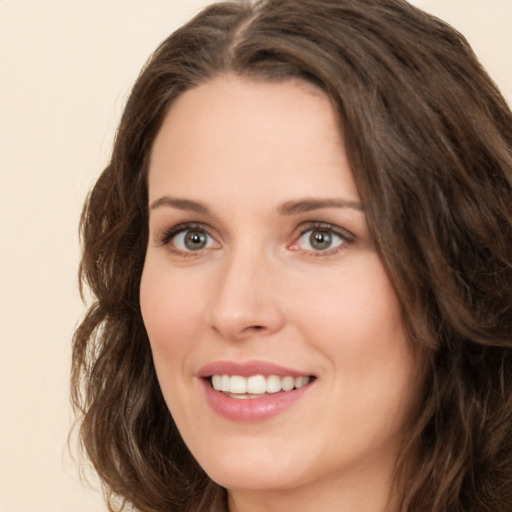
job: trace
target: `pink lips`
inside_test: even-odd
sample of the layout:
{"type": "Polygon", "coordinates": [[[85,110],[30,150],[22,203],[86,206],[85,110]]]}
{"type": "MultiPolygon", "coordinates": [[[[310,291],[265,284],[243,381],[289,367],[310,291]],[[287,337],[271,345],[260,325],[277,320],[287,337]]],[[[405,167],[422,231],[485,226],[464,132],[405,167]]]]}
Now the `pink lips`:
{"type": "Polygon", "coordinates": [[[311,387],[312,382],[298,389],[265,395],[264,397],[243,399],[233,398],[222,392],[214,390],[210,383],[209,377],[213,375],[238,375],[244,377],[248,377],[252,375],[261,375],[265,376],[276,375],[281,377],[290,376],[295,377],[310,376],[310,374],[287,368],[267,362],[257,361],[251,361],[243,363],[237,363],[230,361],[219,361],[205,365],[198,373],[209,405],[214,411],[228,420],[249,422],[254,421],[261,421],[276,416],[290,407],[308,392],[311,387]]]}

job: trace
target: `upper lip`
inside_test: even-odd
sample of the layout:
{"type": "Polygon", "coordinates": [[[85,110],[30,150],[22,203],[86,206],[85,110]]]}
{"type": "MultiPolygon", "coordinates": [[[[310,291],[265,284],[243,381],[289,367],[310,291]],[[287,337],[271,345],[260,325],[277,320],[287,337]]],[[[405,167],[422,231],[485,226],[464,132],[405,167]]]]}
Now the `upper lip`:
{"type": "Polygon", "coordinates": [[[201,378],[208,378],[214,375],[236,375],[244,377],[249,377],[253,375],[262,375],[264,376],[275,375],[282,377],[290,376],[295,377],[312,376],[311,373],[285,367],[271,362],[254,360],[244,362],[226,361],[220,360],[205,365],[199,370],[198,375],[201,378]]]}

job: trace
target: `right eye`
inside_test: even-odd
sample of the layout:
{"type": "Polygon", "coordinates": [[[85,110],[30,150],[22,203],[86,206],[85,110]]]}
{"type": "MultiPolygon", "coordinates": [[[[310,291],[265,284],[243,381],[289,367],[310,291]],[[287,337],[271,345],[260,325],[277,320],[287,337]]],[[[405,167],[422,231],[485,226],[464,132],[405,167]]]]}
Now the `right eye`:
{"type": "Polygon", "coordinates": [[[213,237],[203,228],[194,226],[177,226],[166,233],[162,241],[163,245],[170,245],[179,252],[187,253],[198,252],[204,250],[218,247],[219,245],[213,237]]]}

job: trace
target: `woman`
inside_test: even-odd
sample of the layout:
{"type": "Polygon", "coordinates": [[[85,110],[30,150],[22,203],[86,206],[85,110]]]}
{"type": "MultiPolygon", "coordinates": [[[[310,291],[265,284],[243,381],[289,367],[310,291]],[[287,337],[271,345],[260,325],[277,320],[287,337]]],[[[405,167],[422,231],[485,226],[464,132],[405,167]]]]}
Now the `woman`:
{"type": "Polygon", "coordinates": [[[267,0],[255,5],[236,2],[212,5],[162,43],[137,80],[121,121],[111,161],[89,196],[82,218],[83,254],[81,276],[96,298],[74,337],[73,399],[81,418],[81,440],[111,499],[117,496],[142,511],[356,510],[360,512],[509,511],[512,497],[512,114],[460,33],[400,0],[267,0]]]}

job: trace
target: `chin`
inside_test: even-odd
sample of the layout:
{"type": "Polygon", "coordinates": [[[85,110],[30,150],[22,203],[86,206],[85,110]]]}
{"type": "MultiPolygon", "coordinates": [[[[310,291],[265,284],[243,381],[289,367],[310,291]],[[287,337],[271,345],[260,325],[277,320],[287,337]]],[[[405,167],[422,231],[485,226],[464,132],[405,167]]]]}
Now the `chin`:
{"type": "Polygon", "coordinates": [[[300,485],[304,480],[303,475],[308,473],[309,465],[301,472],[301,465],[297,461],[293,464],[289,463],[290,458],[286,454],[273,451],[268,451],[264,448],[253,451],[245,449],[224,451],[210,454],[205,460],[198,459],[200,464],[211,479],[218,484],[228,489],[241,489],[253,491],[265,491],[282,490],[300,485]]]}
{"type": "Polygon", "coordinates": [[[243,470],[235,471],[225,468],[215,468],[211,473],[207,473],[212,480],[221,486],[229,490],[240,490],[256,492],[263,492],[282,491],[292,489],[300,485],[300,480],[293,475],[287,475],[283,472],[279,471],[275,472],[264,467],[254,468],[244,468],[243,470]]]}

